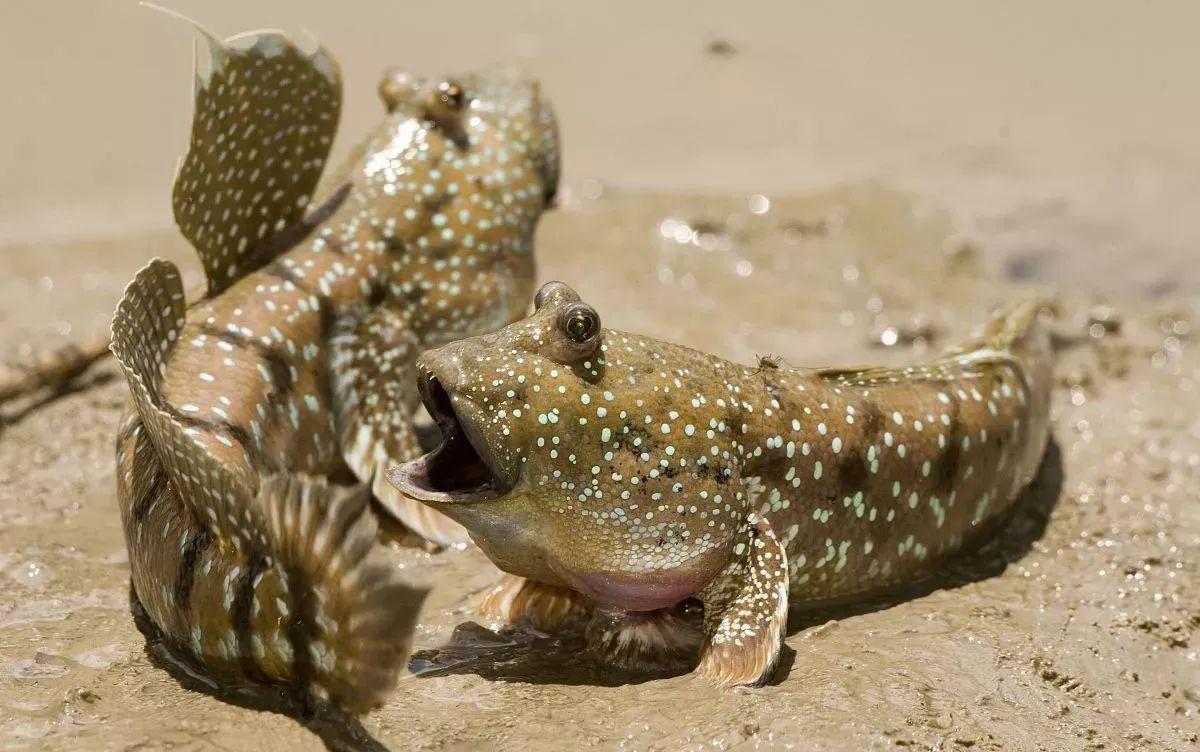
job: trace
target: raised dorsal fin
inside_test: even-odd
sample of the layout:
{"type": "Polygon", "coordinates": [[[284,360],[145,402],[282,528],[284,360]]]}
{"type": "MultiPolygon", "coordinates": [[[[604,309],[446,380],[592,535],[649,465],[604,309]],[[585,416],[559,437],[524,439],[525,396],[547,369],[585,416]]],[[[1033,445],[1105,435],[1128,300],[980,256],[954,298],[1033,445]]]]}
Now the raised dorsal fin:
{"type": "Polygon", "coordinates": [[[211,64],[203,68],[197,55],[194,114],[189,147],[175,178],[172,198],[176,224],[198,252],[207,277],[209,295],[215,295],[252,270],[264,265],[304,235],[295,228],[302,223],[331,147],[341,108],[341,81],[337,64],[323,47],[307,54],[282,32],[270,30],[240,34],[222,42],[196,24],[207,45],[211,64]]]}

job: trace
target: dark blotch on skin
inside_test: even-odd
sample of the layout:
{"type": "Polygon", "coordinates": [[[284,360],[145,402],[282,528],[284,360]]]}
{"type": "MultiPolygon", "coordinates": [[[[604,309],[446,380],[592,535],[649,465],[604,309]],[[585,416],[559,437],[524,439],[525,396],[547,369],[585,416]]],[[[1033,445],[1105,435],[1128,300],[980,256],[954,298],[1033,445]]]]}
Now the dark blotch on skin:
{"type": "Polygon", "coordinates": [[[306,574],[297,567],[289,567],[286,574],[287,590],[293,596],[294,615],[287,628],[287,637],[292,647],[293,659],[293,679],[296,685],[303,689],[310,685],[315,673],[310,653],[310,645],[317,631],[315,603],[310,581],[306,574]]]}
{"type": "Polygon", "coordinates": [[[723,485],[728,485],[733,474],[732,468],[726,466],[716,466],[711,463],[697,463],[695,474],[698,479],[711,479],[723,485]]]}
{"type": "MultiPolygon", "coordinates": [[[[139,523],[144,522],[154,504],[166,490],[167,479],[165,471],[160,464],[154,462],[148,484],[136,490],[139,494],[132,505],[132,518],[139,523]]],[[[144,457],[149,454],[148,450],[143,449],[139,454],[144,457]]],[[[144,436],[138,440],[145,440],[144,436]]]]}
{"type": "Polygon", "coordinates": [[[954,488],[954,484],[958,474],[961,457],[960,416],[960,402],[952,390],[948,389],[944,391],[951,401],[947,408],[951,422],[946,432],[947,440],[946,447],[938,458],[936,470],[935,492],[940,495],[949,493],[954,488]]]}
{"type": "Polygon", "coordinates": [[[200,558],[213,542],[211,533],[206,528],[202,528],[189,541],[184,551],[177,575],[174,592],[175,605],[178,609],[186,611],[189,607],[190,598],[193,587],[195,572],[200,558]]]}
{"type": "Polygon", "coordinates": [[[861,422],[864,439],[867,446],[880,444],[883,422],[882,412],[874,400],[865,400],[860,404],[856,406],[856,420],[861,422]]]}
{"type": "Polygon", "coordinates": [[[166,411],[179,423],[192,427],[213,435],[221,435],[238,444],[252,462],[269,464],[266,458],[254,444],[248,431],[238,423],[228,420],[213,420],[200,418],[195,415],[183,412],[171,405],[167,405],[166,411]]]}
{"type": "Polygon", "coordinates": [[[268,568],[263,557],[254,557],[240,577],[236,585],[236,593],[232,610],[234,630],[238,640],[241,669],[246,676],[256,682],[265,683],[269,680],[256,661],[253,655],[252,639],[253,635],[252,608],[256,579],[268,568]]]}
{"type": "MultiPolygon", "coordinates": [[[[250,350],[260,359],[270,375],[272,389],[268,399],[268,404],[271,408],[269,415],[278,417],[286,402],[294,385],[292,378],[287,355],[273,346],[265,345],[260,341],[246,336],[236,331],[212,325],[205,325],[200,330],[205,334],[222,340],[239,350],[250,350]]],[[[243,428],[242,435],[239,439],[244,447],[250,447],[247,437],[243,428]]],[[[188,421],[192,420],[181,414],[176,412],[175,417],[188,421]]],[[[322,321],[324,325],[326,306],[321,306],[322,321]]]]}
{"type": "Polygon", "coordinates": [[[308,284],[306,280],[288,266],[281,262],[276,262],[265,267],[264,272],[270,276],[292,284],[299,290],[307,294],[316,294],[319,298],[324,299],[324,296],[314,292],[308,284]]]}
{"type": "Polygon", "coordinates": [[[623,431],[613,435],[613,443],[617,444],[617,449],[637,456],[643,452],[654,454],[657,448],[657,444],[650,433],[640,425],[634,424],[628,424],[628,433],[623,431]],[[635,446],[635,440],[640,438],[641,442],[635,446]]]}
{"type": "Polygon", "coordinates": [[[837,471],[840,489],[867,489],[870,472],[864,453],[851,453],[843,456],[837,466],[837,471]]]}

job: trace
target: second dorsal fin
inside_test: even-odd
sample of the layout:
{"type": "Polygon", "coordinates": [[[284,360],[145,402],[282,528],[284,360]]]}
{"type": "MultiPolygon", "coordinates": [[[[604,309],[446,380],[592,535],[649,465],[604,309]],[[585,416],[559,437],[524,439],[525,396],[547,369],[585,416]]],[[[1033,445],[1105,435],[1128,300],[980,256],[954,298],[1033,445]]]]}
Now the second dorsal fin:
{"type": "Polygon", "coordinates": [[[197,25],[209,51],[210,65],[203,71],[197,59],[194,114],[189,147],[175,178],[172,200],[176,224],[198,252],[207,277],[209,296],[218,293],[289,246],[281,238],[300,239],[295,226],[302,223],[332,145],[341,107],[341,81],[336,61],[322,48],[307,54],[281,31],[247,32],[222,42],[197,25]]]}

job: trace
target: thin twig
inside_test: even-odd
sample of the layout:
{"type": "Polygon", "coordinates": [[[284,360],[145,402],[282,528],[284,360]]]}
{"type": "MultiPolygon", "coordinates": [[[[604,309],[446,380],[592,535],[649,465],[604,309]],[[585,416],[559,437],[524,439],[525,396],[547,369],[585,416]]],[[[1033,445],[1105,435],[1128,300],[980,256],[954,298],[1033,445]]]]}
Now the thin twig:
{"type": "Polygon", "coordinates": [[[44,388],[59,389],[83,373],[92,365],[109,354],[109,338],[97,337],[82,344],[72,343],[57,348],[37,351],[14,362],[0,364],[0,404],[44,388]]]}

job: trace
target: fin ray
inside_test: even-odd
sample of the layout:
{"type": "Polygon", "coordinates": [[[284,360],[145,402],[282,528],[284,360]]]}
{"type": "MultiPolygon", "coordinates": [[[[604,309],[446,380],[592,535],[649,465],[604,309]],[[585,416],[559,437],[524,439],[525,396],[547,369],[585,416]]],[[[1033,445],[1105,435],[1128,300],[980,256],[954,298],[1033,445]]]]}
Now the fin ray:
{"type": "Polygon", "coordinates": [[[404,496],[386,480],[387,469],[422,454],[412,423],[412,417],[419,403],[412,370],[420,346],[399,314],[387,308],[378,308],[358,319],[347,319],[333,339],[331,365],[335,381],[337,428],[345,461],[360,480],[369,485],[384,509],[409,529],[428,540],[441,545],[454,545],[467,542],[466,531],[462,526],[424,504],[404,496]]]}
{"type": "Polygon", "coordinates": [[[304,581],[311,595],[311,632],[307,647],[313,683],[340,704],[353,710],[366,710],[378,704],[395,683],[410,648],[411,635],[426,591],[405,585],[377,547],[377,526],[365,488],[341,489],[328,485],[324,479],[300,475],[278,474],[264,477],[255,501],[260,513],[267,521],[266,534],[269,549],[275,552],[283,566],[304,581]]]}
{"type": "Polygon", "coordinates": [[[535,629],[548,633],[556,631],[569,621],[588,614],[591,607],[582,595],[571,589],[550,585],[503,572],[501,578],[484,594],[478,610],[486,618],[503,626],[515,626],[520,620],[525,620],[535,629]]]}
{"type": "Polygon", "coordinates": [[[742,528],[746,536],[736,545],[734,558],[723,572],[699,594],[705,609],[703,629],[704,633],[697,672],[719,686],[761,686],[769,680],[779,660],[787,622],[789,577],[786,552],[767,520],[755,513],[749,513],[742,528]]]}

